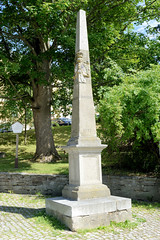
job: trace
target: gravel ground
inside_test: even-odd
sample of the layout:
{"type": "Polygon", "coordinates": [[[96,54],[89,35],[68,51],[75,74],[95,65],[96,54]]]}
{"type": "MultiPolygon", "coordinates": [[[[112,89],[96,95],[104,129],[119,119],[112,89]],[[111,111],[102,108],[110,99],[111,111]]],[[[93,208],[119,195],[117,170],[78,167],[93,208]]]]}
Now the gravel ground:
{"type": "Polygon", "coordinates": [[[128,228],[122,226],[116,225],[104,229],[85,232],[72,232],[67,229],[56,221],[52,222],[52,227],[50,218],[44,216],[45,208],[45,199],[40,196],[37,196],[0,193],[0,240],[25,240],[29,239],[42,240],[48,240],[57,239],[55,240],[70,239],[101,240],[103,239],[110,240],[160,240],[160,207],[149,208],[140,205],[132,207],[133,219],[128,228]],[[139,223],[135,228],[134,223],[139,223]]]}

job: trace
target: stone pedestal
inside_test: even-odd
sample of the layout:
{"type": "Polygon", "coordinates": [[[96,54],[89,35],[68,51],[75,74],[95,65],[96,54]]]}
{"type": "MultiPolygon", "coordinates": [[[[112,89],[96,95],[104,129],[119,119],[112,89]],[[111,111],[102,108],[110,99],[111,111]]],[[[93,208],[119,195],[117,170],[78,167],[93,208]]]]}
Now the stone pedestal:
{"type": "Polygon", "coordinates": [[[82,229],[88,229],[95,228],[101,226],[109,225],[110,221],[114,221],[119,222],[132,219],[131,208],[131,201],[130,199],[113,196],[110,196],[106,198],[91,199],[87,200],[75,201],[68,200],[61,197],[46,199],[46,211],[48,215],[53,215],[63,223],[70,229],[73,231],[76,231],[82,229]]]}
{"type": "Polygon", "coordinates": [[[107,186],[102,184],[101,160],[101,153],[102,149],[106,146],[102,145],[96,146],[81,146],[75,145],[77,146],[68,146],[64,148],[69,154],[69,185],[65,186],[62,192],[62,196],[69,199],[74,200],[79,200],[96,198],[107,197],[110,195],[110,191],[107,186]]]}

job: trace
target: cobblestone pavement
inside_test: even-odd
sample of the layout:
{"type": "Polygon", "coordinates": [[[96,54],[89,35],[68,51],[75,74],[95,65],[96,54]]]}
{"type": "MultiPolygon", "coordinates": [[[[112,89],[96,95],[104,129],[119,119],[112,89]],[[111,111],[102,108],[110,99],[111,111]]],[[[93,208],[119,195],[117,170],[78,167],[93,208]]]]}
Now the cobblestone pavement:
{"type": "Polygon", "coordinates": [[[52,222],[52,226],[49,225],[49,218],[45,217],[45,221],[43,216],[45,205],[45,199],[39,196],[20,195],[16,194],[10,194],[0,193],[0,240],[25,240],[29,239],[42,240],[50,240],[54,239],[59,240],[67,239],[67,240],[71,239],[100,240],[104,239],[109,240],[160,240],[160,207],[148,209],[147,207],[139,206],[138,207],[134,206],[132,209],[133,215],[133,220],[129,228],[116,226],[103,229],[86,232],[80,232],[76,233],[68,230],[63,226],[61,226],[56,222],[52,222]],[[139,223],[134,229],[134,223],[139,223]]]}

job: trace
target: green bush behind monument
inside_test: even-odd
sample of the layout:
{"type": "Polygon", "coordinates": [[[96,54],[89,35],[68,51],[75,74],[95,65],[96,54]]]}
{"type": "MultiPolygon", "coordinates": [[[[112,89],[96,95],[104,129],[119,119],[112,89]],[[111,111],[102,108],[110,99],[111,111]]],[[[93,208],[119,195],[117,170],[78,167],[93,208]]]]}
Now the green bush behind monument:
{"type": "Polygon", "coordinates": [[[99,106],[100,120],[100,133],[103,137],[103,141],[109,145],[105,152],[105,159],[103,156],[103,164],[107,166],[107,162],[113,159],[114,165],[117,163],[117,167],[146,172],[152,172],[150,171],[160,172],[159,142],[160,140],[160,120],[159,122],[160,114],[160,66],[152,66],[148,71],[140,71],[138,74],[126,76],[120,84],[111,88],[109,87],[102,87],[100,91],[100,96],[101,98],[99,106]]]}

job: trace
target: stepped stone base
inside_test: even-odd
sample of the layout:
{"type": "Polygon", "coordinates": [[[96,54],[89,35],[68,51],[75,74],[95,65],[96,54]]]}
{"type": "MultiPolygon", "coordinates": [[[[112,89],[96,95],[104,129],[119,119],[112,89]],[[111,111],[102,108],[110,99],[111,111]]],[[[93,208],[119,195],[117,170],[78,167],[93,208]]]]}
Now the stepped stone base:
{"type": "Polygon", "coordinates": [[[121,222],[127,220],[131,220],[132,216],[131,209],[131,199],[118,197],[114,196],[110,196],[106,198],[101,198],[85,200],[75,201],[69,200],[61,197],[46,199],[46,213],[50,215],[54,216],[69,228],[70,230],[75,231],[82,229],[88,229],[95,228],[101,226],[109,225],[111,221],[121,222]]]}
{"type": "Polygon", "coordinates": [[[109,188],[105,185],[101,184],[94,184],[96,185],[79,186],[66,185],[62,191],[62,196],[65,198],[72,200],[77,200],[77,201],[81,200],[97,198],[104,198],[110,196],[110,192],[109,188]]]}

